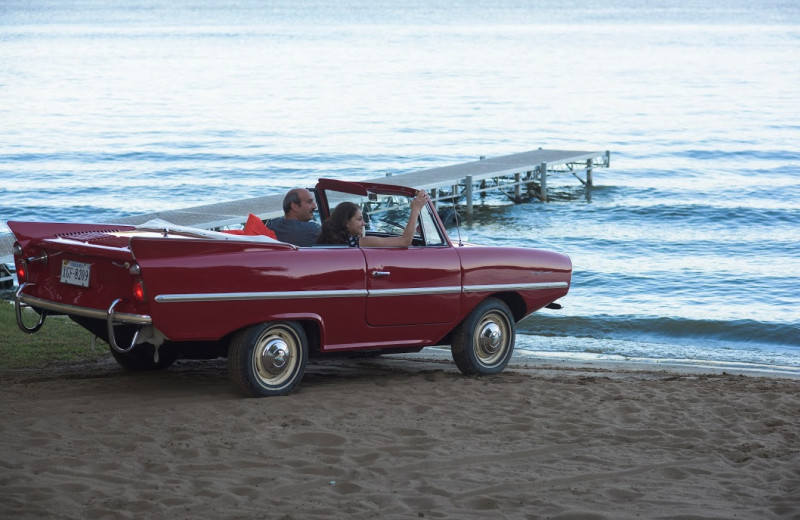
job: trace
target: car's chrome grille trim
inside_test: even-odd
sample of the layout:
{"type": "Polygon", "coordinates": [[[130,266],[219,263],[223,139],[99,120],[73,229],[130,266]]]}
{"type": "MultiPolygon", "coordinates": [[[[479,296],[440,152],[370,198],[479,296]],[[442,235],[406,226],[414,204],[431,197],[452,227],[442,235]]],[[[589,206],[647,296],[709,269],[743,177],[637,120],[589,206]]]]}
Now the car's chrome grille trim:
{"type": "MultiPolygon", "coordinates": [[[[377,297],[406,296],[445,294],[456,294],[462,291],[461,286],[444,286],[440,287],[430,287],[366,290],[340,290],[252,292],[204,293],[184,294],[168,294],[158,295],[154,298],[157,303],[232,301],[268,300],[291,299],[365,297],[363,296],[377,297]]],[[[541,282],[537,283],[473,285],[463,287],[463,292],[484,292],[514,290],[539,290],[568,288],[567,282],[541,282]]]]}

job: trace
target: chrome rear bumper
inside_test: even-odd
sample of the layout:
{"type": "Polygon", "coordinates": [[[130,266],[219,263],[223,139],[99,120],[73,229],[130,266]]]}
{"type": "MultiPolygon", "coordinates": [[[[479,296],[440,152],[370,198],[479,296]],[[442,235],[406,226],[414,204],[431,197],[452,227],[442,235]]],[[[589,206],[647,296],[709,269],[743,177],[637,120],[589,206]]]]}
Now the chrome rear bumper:
{"type": "Polygon", "coordinates": [[[150,326],[152,322],[151,316],[135,314],[114,312],[114,307],[124,300],[118,298],[112,302],[107,310],[101,310],[56,302],[23,294],[25,287],[32,284],[23,283],[15,294],[15,313],[18,326],[23,332],[33,333],[39,330],[43,324],[49,312],[97,319],[106,321],[109,345],[116,351],[125,354],[135,347],[143,326],[150,326]],[[129,346],[123,348],[117,344],[114,327],[117,324],[126,324],[138,326],[129,346]],[[23,321],[21,308],[23,303],[39,311],[39,321],[35,326],[29,327],[23,321]]]}
{"type": "MultiPolygon", "coordinates": [[[[54,313],[93,318],[105,321],[108,317],[108,309],[97,309],[66,304],[22,294],[23,285],[17,293],[16,299],[20,303],[25,304],[31,307],[48,311],[54,313]]],[[[152,324],[151,316],[137,314],[114,312],[113,316],[115,322],[143,326],[152,324]]]]}

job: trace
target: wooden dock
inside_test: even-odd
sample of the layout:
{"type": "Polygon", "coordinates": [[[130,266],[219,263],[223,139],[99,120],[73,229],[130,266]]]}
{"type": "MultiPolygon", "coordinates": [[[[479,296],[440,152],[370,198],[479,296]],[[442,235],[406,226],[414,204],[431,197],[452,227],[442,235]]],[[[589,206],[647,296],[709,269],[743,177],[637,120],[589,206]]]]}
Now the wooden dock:
{"type": "MultiPolygon", "coordinates": [[[[435,204],[458,203],[460,212],[472,213],[474,195],[495,191],[503,193],[515,202],[523,201],[522,190],[535,189],[539,200],[547,201],[547,178],[560,174],[571,174],[589,188],[593,182],[592,176],[594,168],[606,168],[610,166],[610,151],[594,152],[539,149],[510,155],[488,158],[466,163],[370,179],[364,181],[414,187],[428,190],[435,204]]],[[[137,215],[113,220],[109,223],[139,224],[158,218],[180,225],[211,229],[238,225],[245,222],[250,212],[263,219],[267,219],[282,215],[283,194],[279,194],[232,201],[184,209],[137,215]]],[[[11,248],[14,239],[10,234],[0,235],[0,262],[12,263],[11,248]]]]}
{"type": "Polygon", "coordinates": [[[593,182],[592,175],[595,168],[610,167],[610,152],[591,152],[537,149],[537,150],[492,158],[482,158],[476,161],[397,175],[390,178],[370,179],[376,182],[395,184],[428,190],[434,202],[442,201],[457,202],[463,199],[463,206],[468,215],[472,213],[473,195],[492,191],[503,193],[515,202],[522,202],[522,188],[535,186],[538,197],[543,202],[547,202],[547,178],[558,173],[572,173],[584,186],[591,186],[593,182]],[[580,173],[584,173],[584,178],[580,178],[580,173]]]}

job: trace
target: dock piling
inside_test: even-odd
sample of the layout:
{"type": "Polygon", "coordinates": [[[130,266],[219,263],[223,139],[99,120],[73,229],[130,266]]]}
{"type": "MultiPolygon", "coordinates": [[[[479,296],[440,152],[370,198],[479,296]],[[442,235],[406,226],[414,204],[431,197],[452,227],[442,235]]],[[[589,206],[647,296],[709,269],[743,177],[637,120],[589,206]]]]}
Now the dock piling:
{"type": "Polygon", "coordinates": [[[547,202],[547,162],[542,162],[539,167],[540,187],[540,198],[541,202],[547,202]]]}
{"type": "Polygon", "coordinates": [[[473,180],[471,175],[467,175],[465,178],[465,195],[467,207],[467,215],[471,217],[473,213],[473,201],[472,203],[473,195],[473,180]]]}

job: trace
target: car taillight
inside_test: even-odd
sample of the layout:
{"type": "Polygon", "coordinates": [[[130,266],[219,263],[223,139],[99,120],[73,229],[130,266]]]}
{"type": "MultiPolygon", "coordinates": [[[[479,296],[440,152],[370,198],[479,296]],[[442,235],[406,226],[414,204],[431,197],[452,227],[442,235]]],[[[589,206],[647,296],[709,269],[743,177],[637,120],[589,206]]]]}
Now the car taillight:
{"type": "Polygon", "coordinates": [[[16,274],[19,285],[20,284],[27,282],[27,265],[25,261],[24,255],[24,251],[21,245],[17,242],[13,243],[12,251],[14,256],[17,257],[15,264],[16,264],[16,274]]]}
{"type": "Polygon", "coordinates": [[[134,299],[138,302],[146,302],[146,293],[144,283],[142,279],[136,279],[133,284],[132,288],[134,299]]]}
{"type": "Polygon", "coordinates": [[[19,285],[28,281],[27,265],[24,260],[20,259],[17,263],[16,274],[19,285]]]}

